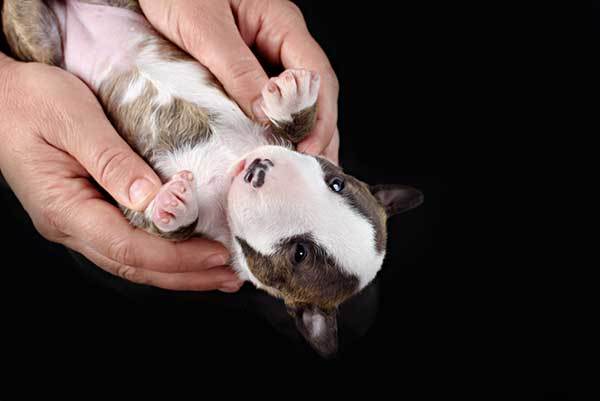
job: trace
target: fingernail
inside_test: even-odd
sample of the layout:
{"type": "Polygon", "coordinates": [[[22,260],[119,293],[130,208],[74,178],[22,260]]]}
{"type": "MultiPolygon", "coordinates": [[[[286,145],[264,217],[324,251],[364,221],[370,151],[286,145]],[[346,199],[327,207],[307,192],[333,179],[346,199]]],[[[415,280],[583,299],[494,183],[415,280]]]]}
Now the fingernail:
{"type": "Polygon", "coordinates": [[[227,264],[229,257],[227,254],[219,253],[220,254],[216,254],[212,255],[206,259],[205,263],[207,267],[222,266],[227,264]]]}
{"type": "Polygon", "coordinates": [[[262,121],[267,119],[267,117],[264,112],[262,108],[262,98],[258,98],[260,99],[255,100],[252,106],[252,110],[254,117],[255,120],[262,121]]]}
{"type": "Polygon", "coordinates": [[[154,190],[154,186],[151,182],[146,179],[137,179],[131,186],[129,192],[130,201],[134,207],[142,204],[145,201],[153,194],[154,190]]]}
{"type": "Polygon", "coordinates": [[[233,280],[235,281],[226,282],[221,285],[219,289],[219,291],[230,293],[238,291],[241,287],[243,283],[243,281],[239,280],[233,280]]]}

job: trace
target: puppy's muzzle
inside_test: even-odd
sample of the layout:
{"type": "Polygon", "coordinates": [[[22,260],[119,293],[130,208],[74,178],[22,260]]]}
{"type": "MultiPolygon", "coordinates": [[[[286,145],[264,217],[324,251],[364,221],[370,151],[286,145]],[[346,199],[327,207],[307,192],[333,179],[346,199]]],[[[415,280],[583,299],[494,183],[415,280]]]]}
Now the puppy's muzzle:
{"type": "Polygon", "coordinates": [[[272,161],[268,159],[261,159],[257,158],[248,167],[244,176],[244,181],[250,184],[255,188],[261,188],[265,181],[266,173],[270,167],[273,167],[274,165],[272,161]]]}

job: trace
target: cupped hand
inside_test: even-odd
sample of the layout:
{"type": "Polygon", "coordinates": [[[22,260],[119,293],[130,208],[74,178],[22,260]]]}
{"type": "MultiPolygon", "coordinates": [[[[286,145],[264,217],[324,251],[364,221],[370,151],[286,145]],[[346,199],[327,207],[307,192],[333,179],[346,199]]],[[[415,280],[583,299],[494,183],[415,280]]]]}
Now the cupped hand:
{"type": "Polygon", "coordinates": [[[299,150],[313,154],[321,154],[338,163],[339,135],[337,128],[337,105],[339,88],[337,78],[326,56],[309,32],[300,10],[289,0],[141,0],[140,4],[148,20],[163,34],[193,56],[213,73],[223,85],[225,89],[248,115],[260,120],[265,118],[257,103],[262,89],[269,79],[250,48],[254,48],[270,63],[288,68],[299,68],[317,71],[321,78],[321,85],[317,106],[317,120],[314,130],[299,146],[299,150]]]}
{"type": "Polygon", "coordinates": [[[134,210],[144,210],[162,184],[157,176],[114,130],[93,94],[80,80],[60,69],[40,64],[16,62],[0,53],[0,170],[31,218],[36,228],[45,238],[65,245],[81,253],[105,270],[133,282],[176,290],[202,290],[219,289],[230,292],[236,291],[242,284],[227,266],[227,250],[219,244],[199,238],[180,243],[173,243],[146,233],[131,226],[117,207],[106,201],[93,183],[92,178],[120,203],[134,210]]]}

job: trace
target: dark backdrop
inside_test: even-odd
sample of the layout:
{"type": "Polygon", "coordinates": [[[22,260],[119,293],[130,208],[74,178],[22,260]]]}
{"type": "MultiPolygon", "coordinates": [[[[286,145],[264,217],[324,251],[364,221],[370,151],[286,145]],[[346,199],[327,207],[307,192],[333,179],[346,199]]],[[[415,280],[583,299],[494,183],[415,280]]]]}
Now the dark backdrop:
{"type": "MultiPolygon", "coordinates": [[[[246,285],[239,294],[174,294],[131,286],[92,267],[79,265],[63,247],[47,242],[38,235],[11,193],[4,188],[1,201],[5,238],[2,242],[4,286],[3,330],[7,349],[18,357],[10,360],[12,370],[26,374],[35,366],[53,367],[56,360],[74,367],[108,363],[111,378],[140,370],[149,371],[148,379],[166,374],[192,376],[182,386],[211,385],[201,380],[209,369],[236,382],[240,375],[257,374],[263,379],[254,382],[253,387],[270,389],[279,384],[291,389],[325,383],[337,393],[343,389],[379,391],[385,387],[395,395],[436,392],[461,396],[475,392],[480,400],[507,390],[512,398],[549,399],[563,399],[564,379],[556,369],[557,354],[548,347],[544,329],[518,315],[514,300],[504,293],[499,300],[488,293],[500,294],[498,281],[502,282],[495,264],[498,255],[483,254],[479,248],[483,233],[472,231],[471,220],[463,212],[474,199],[456,185],[460,177],[473,189],[488,178],[474,165],[464,165],[467,154],[482,152],[481,138],[464,147],[463,134],[470,118],[469,103],[463,103],[464,87],[477,70],[472,61],[480,46],[465,45],[464,39],[478,33],[465,30],[460,13],[426,2],[402,2],[392,8],[389,2],[368,2],[298,1],[311,31],[329,56],[340,80],[341,163],[347,171],[371,183],[406,183],[422,189],[426,201],[420,208],[390,220],[388,256],[375,284],[346,312],[343,353],[333,361],[322,361],[287,331],[277,308],[246,285]],[[527,383],[527,391],[511,391],[514,385],[527,383]]],[[[480,213],[475,220],[486,220],[488,215],[480,213]]]]}

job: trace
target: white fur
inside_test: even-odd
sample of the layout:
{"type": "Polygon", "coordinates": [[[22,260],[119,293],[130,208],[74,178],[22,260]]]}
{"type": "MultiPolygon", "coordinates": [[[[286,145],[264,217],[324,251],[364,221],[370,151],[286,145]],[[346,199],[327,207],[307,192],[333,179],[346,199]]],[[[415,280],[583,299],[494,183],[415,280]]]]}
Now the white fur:
{"type": "Polygon", "coordinates": [[[304,311],[302,318],[303,318],[303,322],[308,331],[310,338],[317,339],[325,335],[327,329],[326,324],[325,317],[318,313],[313,313],[307,310],[308,311],[304,311]]]}
{"type": "Polygon", "coordinates": [[[270,158],[275,165],[266,174],[265,184],[257,190],[245,183],[240,176],[233,182],[229,196],[229,219],[233,233],[243,238],[255,249],[265,255],[274,254],[279,240],[306,233],[311,233],[318,244],[326,250],[346,272],[358,276],[361,289],[374,278],[382,263],[385,254],[376,252],[374,228],[367,219],[345,202],[342,196],[331,191],[326,184],[319,163],[312,157],[273,146],[259,148],[247,156],[247,160],[270,158]]]}
{"type": "MultiPolygon", "coordinates": [[[[265,255],[272,254],[280,240],[299,234],[311,233],[316,241],[343,269],[359,278],[361,288],[371,281],[380,268],[384,255],[375,251],[375,233],[371,224],[326,185],[320,165],[313,157],[300,154],[279,146],[268,146],[264,128],[248,119],[237,105],[209,83],[209,76],[205,68],[196,62],[164,60],[156,44],[150,41],[139,52],[103,61],[102,68],[90,61],[77,59],[69,48],[65,58],[72,61],[70,67],[97,91],[108,71],[125,67],[138,69],[140,77],[132,81],[121,101],[125,104],[133,101],[144,93],[143,89],[149,82],[156,88],[157,94],[153,100],[158,105],[167,104],[177,97],[199,105],[218,119],[211,119],[212,136],[207,142],[170,153],[159,155],[153,160],[155,168],[165,181],[181,170],[190,170],[194,176],[193,185],[199,208],[199,220],[196,231],[222,243],[233,251],[235,267],[243,279],[249,280],[259,287],[264,286],[250,271],[234,236],[241,236],[254,248],[265,255]],[[242,180],[243,173],[234,178],[230,175],[232,166],[243,157],[249,163],[256,157],[272,159],[274,166],[268,170],[264,186],[256,189],[242,180]],[[78,60],[84,64],[74,65],[78,60]]],[[[263,110],[272,121],[291,121],[293,114],[313,105],[317,99],[319,79],[312,79],[310,72],[294,70],[287,72],[272,80],[280,90],[275,92],[263,91],[263,110]]],[[[127,28],[128,48],[144,39],[153,38],[154,32],[136,17],[132,17],[133,30],[127,28]]],[[[317,335],[323,330],[324,322],[312,321],[313,335],[317,335]]],[[[73,11],[71,17],[76,18],[79,14],[73,11]]],[[[106,46],[101,40],[96,46],[106,46]]]]}
{"type": "Polygon", "coordinates": [[[132,102],[138,98],[143,92],[147,84],[147,80],[143,77],[135,77],[130,83],[121,101],[124,105],[132,102]]]}
{"type": "Polygon", "coordinates": [[[276,78],[272,78],[262,91],[262,95],[263,103],[261,107],[263,111],[271,121],[277,124],[279,122],[293,122],[292,115],[313,106],[317,100],[319,84],[319,77],[310,71],[302,70],[287,70],[276,78]],[[273,87],[274,83],[278,89],[274,91],[269,90],[273,87]]]}

